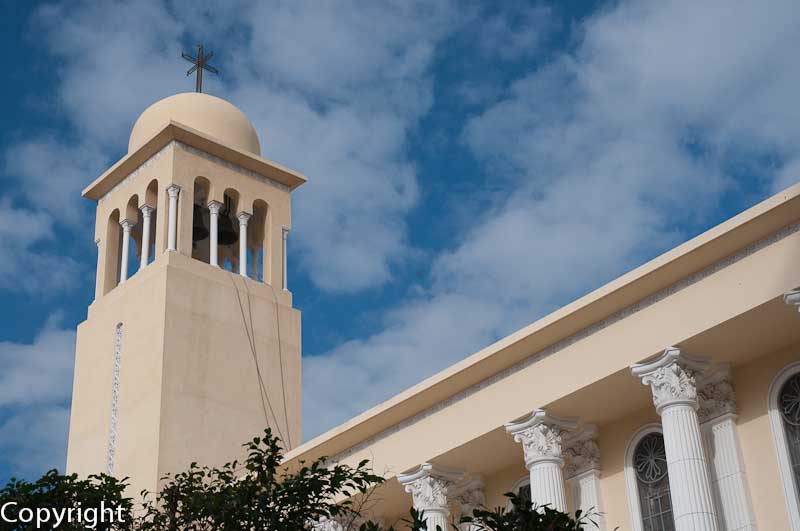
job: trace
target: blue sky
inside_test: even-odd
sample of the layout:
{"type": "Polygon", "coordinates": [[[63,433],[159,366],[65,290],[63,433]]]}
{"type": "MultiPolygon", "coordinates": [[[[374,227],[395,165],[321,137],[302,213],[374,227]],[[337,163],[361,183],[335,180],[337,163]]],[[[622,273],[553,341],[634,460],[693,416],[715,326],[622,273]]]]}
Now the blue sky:
{"type": "Polygon", "coordinates": [[[0,25],[4,112],[0,132],[0,288],[4,302],[0,330],[0,475],[33,474],[64,463],[75,327],[83,319],[94,290],[93,208],[78,192],[125,152],[131,124],[147,105],[165,96],[194,88],[178,55],[198,41],[214,51],[222,76],[206,80],[207,92],[230,99],[255,122],[266,157],[305,172],[310,181],[295,194],[290,253],[291,286],[304,326],[304,435],[308,439],[797,181],[800,168],[800,60],[800,8],[793,2],[664,1],[568,2],[393,1],[371,2],[156,0],[136,2],[10,2],[0,25]]]}

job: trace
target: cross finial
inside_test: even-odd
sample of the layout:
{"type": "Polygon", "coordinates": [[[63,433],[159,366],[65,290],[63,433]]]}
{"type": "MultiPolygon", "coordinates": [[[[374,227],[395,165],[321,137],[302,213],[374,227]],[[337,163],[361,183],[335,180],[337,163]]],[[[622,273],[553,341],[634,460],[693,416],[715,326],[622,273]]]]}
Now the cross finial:
{"type": "Polygon", "coordinates": [[[203,70],[206,70],[213,74],[217,74],[220,72],[214,67],[207,63],[214,56],[213,52],[209,52],[208,54],[204,54],[204,49],[202,44],[197,44],[197,56],[195,57],[183,52],[181,57],[194,64],[187,72],[187,76],[196,73],[196,92],[202,92],[202,84],[203,70]]]}

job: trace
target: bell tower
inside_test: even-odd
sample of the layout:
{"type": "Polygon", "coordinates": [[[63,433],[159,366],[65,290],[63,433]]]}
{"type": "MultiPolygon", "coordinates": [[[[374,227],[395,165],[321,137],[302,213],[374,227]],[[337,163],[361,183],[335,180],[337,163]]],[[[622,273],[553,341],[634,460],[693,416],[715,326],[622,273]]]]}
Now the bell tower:
{"type": "Polygon", "coordinates": [[[287,285],[286,239],[291,225],[291,192],[307,179],[298,173],[262,158],[257,133],[243,113],[226,101],[200,92],[170,96],[146,109],[134,125],[126,155],[84,190],[83,195],[97,202],[95,236],[98,249],[96,295],[78,329],[67,468],[82,475],[100,472],[131,477],[132,491],[156,490],[161,475],[186,469],[191,462],[216,466],[243,456],[241,445],[269,425],[289,449],[301,441],[301,320],[287,285]]]}

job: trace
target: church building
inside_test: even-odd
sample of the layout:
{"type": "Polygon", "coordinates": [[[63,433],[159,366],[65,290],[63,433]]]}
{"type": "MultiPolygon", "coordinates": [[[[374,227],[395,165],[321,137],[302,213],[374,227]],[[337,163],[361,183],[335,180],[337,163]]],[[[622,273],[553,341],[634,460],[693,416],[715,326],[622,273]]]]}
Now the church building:
{"type": "MultiPolygon", "coordinates": [[[[662,531],[800,531],[800,184],[789,188],[501,340],[322,435],[301,444],[301,360],[300,319],[287,284],[286,238],[291,227],[291,194],[306,177],[261,157],[259,140],[249,120],[229,102],[201,93],[171,95],[146,109],[133,126],[127,154],[84,190],[84,196],[96,201],[97,289],[86,320],[79,325],[67,470],[83,474],[103,471],[132,478],[133,491],[155,490],[163,473],[184,470],[192,461],[216,466],[234,458],[240,444],[269,425],[285,441],[287,467],[322,457],[353,465],[366,458],[388,480],[376,490],[372,517],[391,525],[412,507],[424,510],[427,521],[444,529],[477,506],[507,506],[503,494],[510,491],[560,510],[593,510],[601,530],[662,531]]],[[[341,530],[337,521],[325,521],[319,529],[341,530]]]]}

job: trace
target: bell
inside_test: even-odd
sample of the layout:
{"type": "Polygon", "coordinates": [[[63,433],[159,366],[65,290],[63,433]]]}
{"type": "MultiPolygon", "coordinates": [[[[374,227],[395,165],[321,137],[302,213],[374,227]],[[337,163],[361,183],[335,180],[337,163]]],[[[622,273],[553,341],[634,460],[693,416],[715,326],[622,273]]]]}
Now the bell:
{"type": "Polygon", "coordinates": [[[238,234],[235,229],[234,223],[232,219],[233,203],[230,197],[226,195],[224,198],[224,205],[219,214],[218,227],[218,243],[221,245],[229,245],[238,241],[238,234]]]}
{"type": "Polygon", "coordinates": [[[209,231],[205,221],[205,215],[203,207],[197,204],[194,204],[193,209],[193,224],[192,241],[195,242],[205,240],[209,235],[209,231]]]}
{"type": "Polygon", "coordinates": [[[226,212],[224,215],[220,215],[218,223],[218,241],[220,245],[229,245],[238,241],[238,236],[231,218],[226,212]]]}

